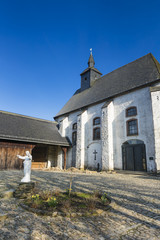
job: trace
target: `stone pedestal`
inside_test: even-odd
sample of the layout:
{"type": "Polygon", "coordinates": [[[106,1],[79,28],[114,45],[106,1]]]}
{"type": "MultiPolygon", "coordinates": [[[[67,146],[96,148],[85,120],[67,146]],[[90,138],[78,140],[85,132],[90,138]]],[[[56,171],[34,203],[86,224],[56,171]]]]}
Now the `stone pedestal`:
{"type": "Polygon", "coordinates": [[[13,194],[14,197],[17,198],[24,199],[22,198],[27,198],[27,197],[31,192],[34,188],[35,187],[35,183],[34,182],[30,182],[26,183],[21,182],[16,189],[13,194]]]}

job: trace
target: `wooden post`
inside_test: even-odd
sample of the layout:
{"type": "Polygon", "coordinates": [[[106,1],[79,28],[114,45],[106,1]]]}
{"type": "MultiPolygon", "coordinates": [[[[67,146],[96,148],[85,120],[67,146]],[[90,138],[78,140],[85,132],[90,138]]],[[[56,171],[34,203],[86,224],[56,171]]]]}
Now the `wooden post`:
{"type": "Polygon", "coordinates": [[[66,158],[67,148],[66,147],[62,147],[62,149],[64,153],[64,169],[66,169],[66,158]]]}

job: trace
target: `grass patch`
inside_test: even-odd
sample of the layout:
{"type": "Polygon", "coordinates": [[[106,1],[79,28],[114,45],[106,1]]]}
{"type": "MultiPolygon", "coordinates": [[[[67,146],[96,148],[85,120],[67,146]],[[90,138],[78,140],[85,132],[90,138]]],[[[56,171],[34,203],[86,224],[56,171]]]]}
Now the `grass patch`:
{"type": "Polygon", "coordinates": [[[58,212],[65,213],[66,215],[74,213],[82,214],[85,216],[87,216],[91,214],[95,215],[100,209],[104,211],[107,210],[106,206],[108,206],[110,202],[106,194],[98,193],[94,194],[96,193],[75,192],[64,192],[44,191],[42,192],[34,193],[26,199],[25,199],[23,203],[29,207],[32,208],[44,211],[53,212],[58,212]]]}

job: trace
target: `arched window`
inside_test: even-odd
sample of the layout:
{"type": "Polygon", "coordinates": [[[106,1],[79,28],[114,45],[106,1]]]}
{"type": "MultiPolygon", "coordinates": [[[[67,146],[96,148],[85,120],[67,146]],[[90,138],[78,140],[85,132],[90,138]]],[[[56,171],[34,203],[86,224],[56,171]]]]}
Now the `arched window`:
{"type": "Polygon", "coordinates": [[[93,140],[100,140],[100,127],[96,127],[98,128],[94,128],[93,131],[93,140]]]}
{"type": "Polygon", "coordinates": [[[93,119],[93,125],[99,125],[100,123],[100,117],[97,117],[93,119]]]}
{"type": "Polygon", "coordinates": [[[77,130],[77,123],[74,123],[72,127],[73,130],[77,130]]]}
{"type": "Polygon", "coordinates": [[[136,135],[138,135],[138,124],[137,119],[131,119],[127,121],[127,136],[136,135]]]}
{"type": "Polygon", "coordinates": [[[137,108],[135,107],[130,107],[126,109],[126,117],[136,116],[137,114],[137,108]]]}

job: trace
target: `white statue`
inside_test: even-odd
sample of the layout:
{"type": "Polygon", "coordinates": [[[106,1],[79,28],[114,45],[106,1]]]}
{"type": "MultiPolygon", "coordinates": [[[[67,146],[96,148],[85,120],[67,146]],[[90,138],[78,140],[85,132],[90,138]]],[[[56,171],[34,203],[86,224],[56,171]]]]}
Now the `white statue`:
{"type": "Polygon", "coordinates": [[[26,156],[23,156],[17,155],[17,157],[24,160],[23,165],[24,163],[24,176],[21,180],[21,182],[30,182],[31,169],[32,157],[32,156],[29,151],[26,151],[26,156]]]}

